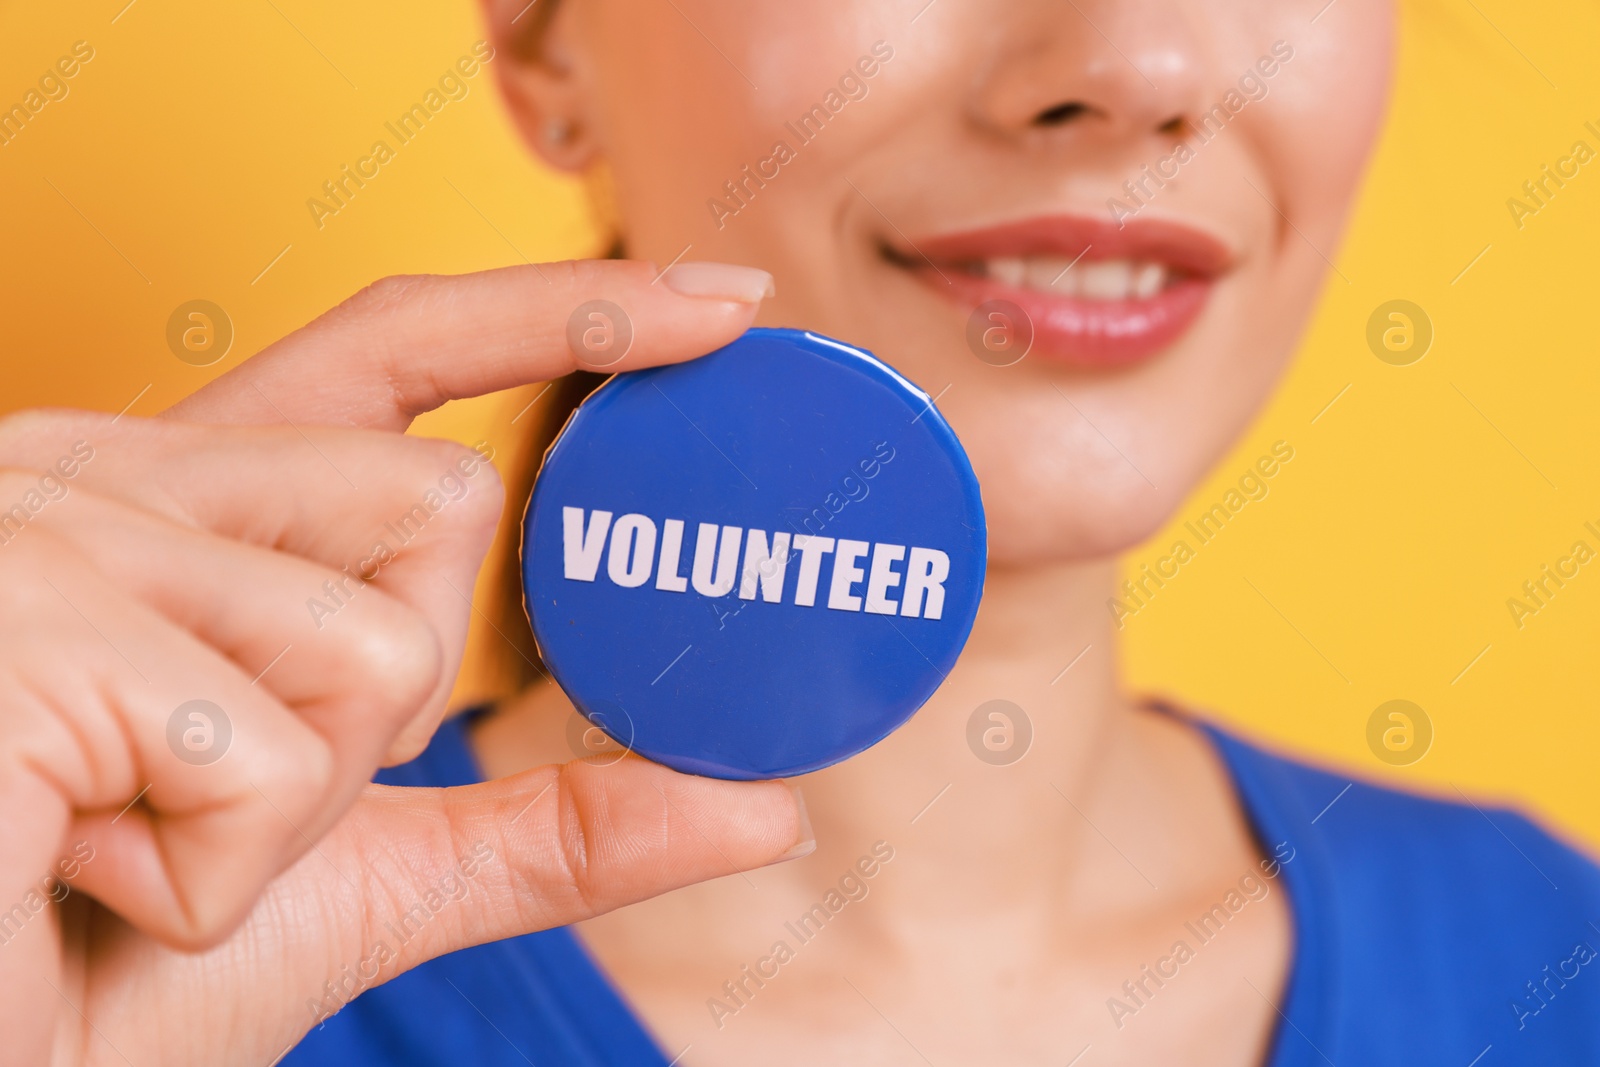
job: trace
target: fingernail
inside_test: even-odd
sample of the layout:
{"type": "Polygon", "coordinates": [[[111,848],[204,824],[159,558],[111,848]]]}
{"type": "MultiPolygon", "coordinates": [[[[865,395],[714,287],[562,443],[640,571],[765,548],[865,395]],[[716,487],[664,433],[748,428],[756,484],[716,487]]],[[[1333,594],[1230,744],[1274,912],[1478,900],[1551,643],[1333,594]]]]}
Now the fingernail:
{"type": "Polygon", "coordinates": [[[772,274],[760,269],[730,264],[706,262],[677,263],[668,268],[661,279],[670,290],[689,297],[748,303],[755,303],[776,293],[772,274]]]}
{"type": "Polygon", "coordinates": [[[772,862],[777,863],[803,857],[814,852],[817,846],[803,794],[798,785],[791,783],[790,788],[796,803],[798,818],[798,824],[795,844],[772,862]]]}

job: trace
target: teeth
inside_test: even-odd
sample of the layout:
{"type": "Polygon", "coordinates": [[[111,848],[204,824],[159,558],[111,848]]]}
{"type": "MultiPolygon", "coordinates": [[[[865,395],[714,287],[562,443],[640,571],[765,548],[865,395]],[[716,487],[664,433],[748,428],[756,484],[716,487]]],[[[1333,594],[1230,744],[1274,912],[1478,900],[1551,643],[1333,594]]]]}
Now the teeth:
{"type": "Polygon", "coordinates": [[[1161,264],[1119,260],[1077,262],[1067,257],[1038,255],[1025,257],[996,257],[983,262],[983,270],[988,277],[1006,285],[1025,288],[1058,296],[1078,297],[1091,300],[1149,299],[1166,287],[1167,271],[1161,264]]]}
{"type": "Polygon", "coordinates": [[[1146,299],[1153,296],[1163,288],[1166,278],[1166,270],[1158,264],[1144,264],[1136,273],[1134,283],[1134,295],[1140,299],[1146,299]]]}
{"type": "Polygon", "coordinates": [[[1075,279],[1071,279],[1071,272],[1063,273],[1070,264],[1071,260],[1048,256],[1036,256],[1025,259],[1026,282],[1029,287],[1037,290],[1062,292],[1067,287],[1075,287],[1075,279]]]}
{"type": "Polygon", "coordinates": [[[987,271],[989,276],[1005,284],[1015,286],[1023,284],[1025,274],[1025,268],[1023,259],[1019,257],[1000,257],[987,261],[987,271]]]}
{"type": "Polygon", "coordinates": [[[1126,261],[1106,261],[1083,265],[1082,287],[1084,295],[1090,298],[1106,300],[1126,299],[1131,291],[1133,274],[1132,265],[1126,261]]]}

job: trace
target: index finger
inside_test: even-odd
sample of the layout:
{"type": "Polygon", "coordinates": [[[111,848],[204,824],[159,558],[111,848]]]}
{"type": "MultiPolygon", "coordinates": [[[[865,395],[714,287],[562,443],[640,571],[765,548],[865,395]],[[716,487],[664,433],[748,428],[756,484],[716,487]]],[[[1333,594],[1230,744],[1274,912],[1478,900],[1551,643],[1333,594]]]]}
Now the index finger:
{"type": "Polygon", "coordinates": [[[773,292],[771,275],[758,269],[716,263],[682,263],[660,272],[649,262],[622,260],[579,260],[551,264],[517,266],[458,276],[401,276],[386,278],[273,345],[169,410],[168,417],[199,423],[343,425],[403,431],[414,417],[445,402],[555,378],[579,369],[621,371],[690,359],[731,342],[751,325],[760,301],[773,292]]]}

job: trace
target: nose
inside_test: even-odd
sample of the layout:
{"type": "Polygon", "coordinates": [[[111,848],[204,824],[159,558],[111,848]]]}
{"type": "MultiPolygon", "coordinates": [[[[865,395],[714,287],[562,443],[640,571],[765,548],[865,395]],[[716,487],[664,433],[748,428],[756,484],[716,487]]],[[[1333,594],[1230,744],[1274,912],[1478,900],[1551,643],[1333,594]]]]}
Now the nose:
{"type": "Polygon", "coordinates": [[[1129,3],[1124,0],[1045,0],[999,6],[1006,24],[991,30],[999,34],[997,53],[986,77],[981,79],[974,103],[975,120],[988,130],[1012,137],[1066,130],[1094,130],[1118,138],[1181,133],[1201,109],[1206,60],[1183,6],[1175,3],[1129,3]]]}

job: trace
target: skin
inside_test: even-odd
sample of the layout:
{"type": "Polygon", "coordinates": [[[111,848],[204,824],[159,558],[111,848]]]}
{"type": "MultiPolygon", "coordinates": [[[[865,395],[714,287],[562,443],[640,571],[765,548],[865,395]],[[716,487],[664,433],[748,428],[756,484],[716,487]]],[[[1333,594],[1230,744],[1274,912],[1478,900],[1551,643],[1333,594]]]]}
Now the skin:
{"type": "MultiPolygon", "coordinates": [[[[1183,926],[1259,867],[1275,842],[1255,842],[1209,743],[1183,721],[1142,709],[1117,683],[1111,557],[1154,532],[1244,429],[1281,373],[1321,286],[1386,100],[1393,13],[1381,0],[1341,3],[1323,12],[1237,1],[1051,4],[941,0],[910,21],[916,5],[850,0],[800,6],[711,0],[681,5],[565,0],[543,22],[519,21],[520,0],[486,3],[511,112],[547,161],[576,173],[604,167],[627,253],[667,262],[689,245],[693,256],[761,266],[778,281],[757,322],[811,328],[871,348],[933,394],[965,445],[983,486],[992,549],[984,603],[968,648],[947,683],[907,726],[866,754],[804,780],[819,850],[794,864],[701,885],[582,924],[583,938],[671,1056],[690,1045],[685,1062],[1065,1062],[1092,1044],[1094,1063],[1258,1064],[1266,1054],[1292,952],[1288,901],[1275,883],[1136,1015],[1115,1023],[1107,1002],[1184,934],[1183,926]],[[965,344],[966,312],[880,253],[880,245],[1048,213],[1106,217],[1106,201],[1145,165],[1167,154],[1277,40],[1295,52],[1255,101],[1139,214],[1196,227],[1223,243],[1231,260],[1196,324],[1155,358],[1120,370],[1086,370],[1034,358],[1001,370],[976,360],[965,344]],[[706,205],[878,40],[895,48],[869,90],[720,227],[706,205]],[[896,856],[826,931],[731,1017],[708,1006],[806,910],[881,839],[896,856]],[[965,747],[971,709],[999,696],[1025,708],[1036,732],[1026,759],[1003,769],[979,763],[965,747]],[[1071,120],[1047,124],[1039,116],[1071,103],[1071,120]]],[[[569,703],[549,685],[508,704],[478,729],[478,754],[495,775],[562,753],[569,703]]]]}

